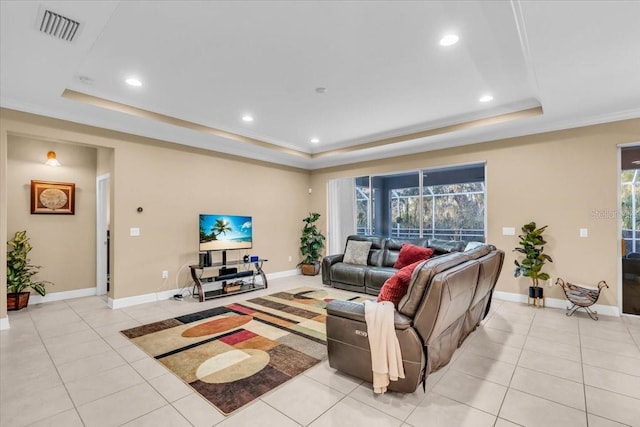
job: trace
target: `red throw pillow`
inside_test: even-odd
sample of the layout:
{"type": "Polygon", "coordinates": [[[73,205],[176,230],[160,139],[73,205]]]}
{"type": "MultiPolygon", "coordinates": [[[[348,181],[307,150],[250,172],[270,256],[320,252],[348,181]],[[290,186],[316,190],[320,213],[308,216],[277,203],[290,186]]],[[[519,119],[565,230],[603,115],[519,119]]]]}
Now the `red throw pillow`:
{"type": "Polygon", "coordinates": [[[406,266],[401,269],[384,283],[378,296],[377,300],[378,302],[387,301],[393,302],[394,306],[397,308],[400,301],[407,291],[413,271],[418,265],[425,260],[420,260],[406,266]]]}
{"type": "Polygon", "coordinates": [[[432,248],[428,248],[411,244],[403,244],[401,248],[399,253],[398,258],[393,267],[399,269],[418,261],[423,261],[429,259],[433,255],[434,251],[432,248]]]}

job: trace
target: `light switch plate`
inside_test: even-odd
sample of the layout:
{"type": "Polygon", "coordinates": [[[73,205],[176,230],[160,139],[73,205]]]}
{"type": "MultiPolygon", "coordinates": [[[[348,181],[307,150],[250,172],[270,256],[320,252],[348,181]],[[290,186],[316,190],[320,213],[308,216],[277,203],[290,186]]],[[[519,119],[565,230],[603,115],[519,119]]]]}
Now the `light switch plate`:
{"type": "Polygon", "coordinates": [[[588,237],[588,229],[586,228],[580,228],[580,237],[581,237],[585,238],[588,237]]]}
{"type": "Polygon", "coordinates": [[[136,227],[131,227],[130,230],[130,236],[140,236],[140,228],[136,227]]]}
{"type": "Polygon", "coordinates": [[[502,230],[502,234],[506,236],[507,235],[515,235],[515,228],[513,227],[503,227],[502,230]]]}

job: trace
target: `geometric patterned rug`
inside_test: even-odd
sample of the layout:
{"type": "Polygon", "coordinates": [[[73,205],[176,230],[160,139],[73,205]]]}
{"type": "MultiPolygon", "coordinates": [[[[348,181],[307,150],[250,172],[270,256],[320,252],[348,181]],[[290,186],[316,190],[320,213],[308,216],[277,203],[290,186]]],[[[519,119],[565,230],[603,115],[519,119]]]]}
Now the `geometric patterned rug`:
{"type": "Polygon", "coordinates": [[[337,290],[302,287],[169,319],[121,331],[133,343],[162,364],[208,400],[222,413],[227,415],[310,368],[326,358],[326,303],[334,299],[364,300],[368,298],[347,298],[337,290]]]}

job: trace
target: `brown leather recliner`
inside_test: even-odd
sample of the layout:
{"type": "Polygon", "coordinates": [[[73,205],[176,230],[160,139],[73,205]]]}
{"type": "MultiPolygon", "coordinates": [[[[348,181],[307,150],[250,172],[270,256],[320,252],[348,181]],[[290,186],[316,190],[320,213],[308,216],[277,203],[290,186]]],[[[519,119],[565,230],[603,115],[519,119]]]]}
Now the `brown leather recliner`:
{"type": "MultiPolygon", "coordinates": [[[[425,380],[428,374],[437,370],[449,362],[454,352],[486,315],[489,309],[492,294],[503,264],[504,252],[491,245],[484,245],[469,251],[453,253],[436,257],[424,262],[414,270],[407,293],[401,300],[395,313],[395,329],[400,345],[406,378],[390,382],[389,390],[411,393],[416,390],[421,381],[425,380]]],[[[333,368],[372,383],[371,358],[363,303],[334,300],[327,305],[327,340],[329,364],[333,368]]]]}

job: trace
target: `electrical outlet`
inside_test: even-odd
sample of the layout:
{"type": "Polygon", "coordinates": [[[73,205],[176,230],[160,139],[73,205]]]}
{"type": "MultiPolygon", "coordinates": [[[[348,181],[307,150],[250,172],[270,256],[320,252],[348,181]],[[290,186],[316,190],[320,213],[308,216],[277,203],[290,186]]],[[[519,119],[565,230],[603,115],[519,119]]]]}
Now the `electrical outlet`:
{"type": "Polygon", "coordinates": [[[164,279],[168,279],[169,275],[168,271],[167,270],[163,270],[162,273],[162,278],[164,279]]]}
{"type": "Polygon", "coordinates": [[[291,262],[292,261],[292,257],[291,254],[288,258],[288,261],[291,262]]]}

